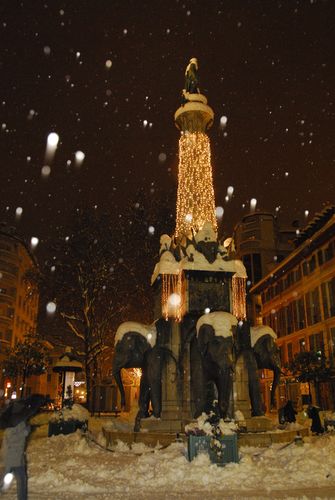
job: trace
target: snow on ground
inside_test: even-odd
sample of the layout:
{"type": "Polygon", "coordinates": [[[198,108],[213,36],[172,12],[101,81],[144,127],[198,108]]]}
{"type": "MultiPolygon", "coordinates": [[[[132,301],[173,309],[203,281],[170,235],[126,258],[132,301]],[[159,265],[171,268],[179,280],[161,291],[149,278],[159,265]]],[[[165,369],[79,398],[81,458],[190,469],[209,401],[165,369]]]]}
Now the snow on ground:
{"type": "MultiPolygon", "coordinates": [[[[152,449],[137,443],[131,451],[125,444],[121,443],[111,451],[103,449],[77,431],[75,434],[31,439],[27,449],[29,480],[29,500],[118,499],[167,499],[258,498],[335,498],[335,435],[328,434],[318,437],[306,438],[304,446],[288,445],[274,445],[268,449],[252,448],[242,448],[241,453],[242,458],[239,464],[231,463],[222,468],[210,463],[206,455],[200,455],[191,463],[187,462],[185,444],[177,442],[164,449],[152,449]]],[[[15,485],[4,495],[4,499],[15,499],[15,485]]],[[[103,443],[101,435],[97,441],[103,443]]]]}

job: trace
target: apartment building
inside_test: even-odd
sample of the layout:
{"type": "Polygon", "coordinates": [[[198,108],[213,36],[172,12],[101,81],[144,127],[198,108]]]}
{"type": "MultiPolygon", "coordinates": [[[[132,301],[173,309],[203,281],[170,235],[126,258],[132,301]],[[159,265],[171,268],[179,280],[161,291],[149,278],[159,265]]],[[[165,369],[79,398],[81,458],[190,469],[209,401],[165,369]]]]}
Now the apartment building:
{"type": "MultiPolygon", "coordinates": [[[[331,365],[335,366],[335,241],[335,207],[331,205],[315,216],[309,225],[297,235],[295,242],[296,248],[267,274],[251,288],[250,292],[254,297],[257,307],[258,321],[269,325],[276,331],[283,365],[291,362],[295,354],[301,351],[316,351],[323,352],[331,365]]],[[[290,377],[284,378],[279,391],[279,405],[286,397],[296,402],[302,394],[306,394],[305,384],[299,384],[290,377]]],[[[319,403],[324,408],[334,408],[335,396],[335,378],[320,384],[319,403]]],[[[265,402],[269,402],[269,393],[271,385],[271,379],[267,371],[263,375],[263,394],[265,402]]]]}

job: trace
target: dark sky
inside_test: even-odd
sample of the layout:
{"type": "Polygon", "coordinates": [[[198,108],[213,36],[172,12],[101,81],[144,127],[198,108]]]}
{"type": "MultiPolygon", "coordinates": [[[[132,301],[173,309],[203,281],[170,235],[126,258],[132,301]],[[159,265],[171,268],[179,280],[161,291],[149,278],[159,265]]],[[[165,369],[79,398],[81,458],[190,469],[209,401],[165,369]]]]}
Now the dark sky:
{"type": "Polygon", "coordinates": [[[305,209],[312,215],[328,202],[334,202],[335,161],[334,131],[335,47],[335,0],[232,0],[228,1],[208,0],[132,0],[47,0],[1,1],[1,78],[0,220],[16,226],[26,237],[37,236],[42,247],[48,238],[62,231],[69,224],[70,209],[77,204],[98,205],[98,210],[110,209],[122,212],[128,200],[142,187],[153,196],[162,196],[162,190],[176,186],[178,142],[179,134],[172,121],[184,83],[184,70],[191,56],[199,60],[200,89],[206,96],[215,113],[215,122],[210,132],[216,196],[216,204],[225,208],[223,227],[228,233],[240,218],[249,211],[249,199],[257,198],[257,208],[274,211],[277,206],[282,221],[300,220],[302,226],[306,223],[305,209]],[[41,177],[47,136],[52,130],[59,134],[60,142],[48,178],[41,177]],[[81,167],[74,166],[74,154],[79,149],[87,155],[81,167]],[[234,197],[228,204],[224,201],[229,185],[234,186],[234,197]],[[219,128],[222,115],[228,118],[226,128],[219,128]],[[17,207],[23,207],[23,214],[18,220],[15,215],[17,207]],[[113,61],[110,70],[105,65],[107,60],[113,61]]]}

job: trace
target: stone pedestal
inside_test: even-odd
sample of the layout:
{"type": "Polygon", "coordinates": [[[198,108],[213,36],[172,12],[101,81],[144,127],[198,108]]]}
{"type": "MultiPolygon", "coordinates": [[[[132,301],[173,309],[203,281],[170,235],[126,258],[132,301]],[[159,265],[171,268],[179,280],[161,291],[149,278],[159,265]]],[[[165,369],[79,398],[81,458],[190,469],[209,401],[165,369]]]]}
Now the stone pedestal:
{"type": "Polygon", "coordinates": [[[205,96],[201,94],[194,94],[184,93],[185,103],[184,105],[178,108],[175,114],[175,125],[182,131],[187,131],[191,133],[200,132],[205,132],[210,128],[213,123],[214,117],[214,111],[207,104],[207,100],[205,96]]]}
{"type": "Polygon", "coordinates": [[[270,431],[274,428],[273,423],[271,419],[265,416],[256,416],[258,417],[254,417],[246,419],[246,428],[247,432],[265,432],[270,431]]]}
{"type": "Polygon", "coordinates": [[[181,374],[179,370],[178,363],[180,352],[180,342],[181,338],[180,323],[172,322],[171,332],[168,344],[165,346],[172,352],[172,356],[168,356],[163,366],[162,375],[162,410],[160,419],[143,419],[141,422],[141,428],[152,432],[182,432],[182,385],[181,374]]]}
{"type": "Polygon", "coordinates": [[[251,418],[251,412],[249,395],[248,386],[248,372],[245,359],[242,353],[239,357],[236,363],[235,370],[235,374],[233,386],[234,402],[234,408],[235,412],[240,411],[243,415],[245,421],[251,418]]]}
{"type": "Polygon", "coordinates": [[[183,354],[182,365],[181,369],[182,369],[181,377],[182,381],[182,419],[184,424],[189,423],[192,419],[193,414],[192,411],[192,401],[191,378],[190,343],[187,343],[183,354]]]}

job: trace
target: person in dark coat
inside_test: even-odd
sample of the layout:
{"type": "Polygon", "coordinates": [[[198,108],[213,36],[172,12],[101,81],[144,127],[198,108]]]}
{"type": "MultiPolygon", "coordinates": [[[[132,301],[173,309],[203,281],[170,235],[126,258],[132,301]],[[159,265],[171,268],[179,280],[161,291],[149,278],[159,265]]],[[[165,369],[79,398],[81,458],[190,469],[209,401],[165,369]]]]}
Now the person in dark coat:
{"type": "Polygon", "coordinates": [[[296,422],[296,417],[294,416],[298,413],[294,410],[293,404],[291,400],[288,400],[286,404],[283,409],[283,415],[285,422],[292,423],[296,422]]]}
{"type": "Polygon", "coordinates": [[[307,411],[308,417],[312,419],[311,431],[314,433],[318,434],[322,434],[324,432],[324,428],[322,427],[320,418],[319,413],[320,409],[317,407],[310,405],[307,411]]]}
{"type": "Polygon", "coordinates": [[[5,428],[1,451],[4,468],[4,472],[1,484],[2,491],[9,487],[10,483],[11,474],[15,477],[17,485],[17,496],[18,500],[27,500],[27,473],[25,452],[27,439],[30,432],[30,427],[27,423],[28,419],[37,413],[39,409],[45,402],[45,397],[40,395],[33,395],[26,399],[12,402],[0,413],[0,428],[5,428]]]}
{"type": "Polygon", "coordinates": [[[1,449],[4,466],[4,480],[7,474],[11,473],[15,477],[17,486],[17,496],[18,500],[27,500],[27,477],[25,453],[26,443],[27,438],[30,432],[30,427],[25,420],[14,427],[9,427],[5,430],[3,438],[2,449],[1,449]]]}

